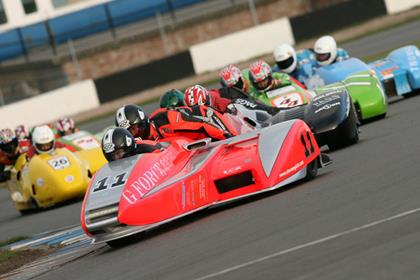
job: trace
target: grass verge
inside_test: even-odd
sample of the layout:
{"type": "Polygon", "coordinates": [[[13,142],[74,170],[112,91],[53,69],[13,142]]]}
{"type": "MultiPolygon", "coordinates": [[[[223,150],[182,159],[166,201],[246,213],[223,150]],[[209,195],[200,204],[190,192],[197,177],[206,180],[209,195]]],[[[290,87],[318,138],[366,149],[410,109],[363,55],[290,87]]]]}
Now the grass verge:
{"type": "MultiPolygon", "coordinates": [[[[35,260],[40,257],[44,256],[56,249],[52,249],[30,249],[18,250],[0,249],[0,279],[2,274],[6,273],[11,271],[35,260]]],[[[17,236],[4,241],[0,241],[0,248],[28,238],[25,236],[17,236]]]]}
{"type": "Polygon", "coordinates": [[[50,249],[46,250],[36,249],[28,249],[24,250],[17,250],[13,251],[9,250],[0,250],[0,279],[1,275],[9,272],[35,260],[50,253],[51,251],[50,249]]]}

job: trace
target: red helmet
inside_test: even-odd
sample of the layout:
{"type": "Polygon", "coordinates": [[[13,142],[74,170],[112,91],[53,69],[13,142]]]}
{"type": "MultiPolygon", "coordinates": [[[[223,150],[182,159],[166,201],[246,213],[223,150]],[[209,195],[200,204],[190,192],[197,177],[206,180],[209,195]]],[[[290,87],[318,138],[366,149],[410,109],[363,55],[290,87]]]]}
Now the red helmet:
{"type": "Polygon", "coordinates": [[[229,65],[224,68],[223,68],[219,74],[220,78],[220,82],[222,86],[229,87],[236,87],[240,89],[244,88],[243,87],[243,78],[242,74],[240,70],[237,66],[233,65],[229,65]]]}
{"type": "Polygon", "coordinates": [[[257,89],[262,90],[266,89],[271,83],[272,77],[272,72],[271,68],[265,61],[261,60],[258,61],[250,65],[249,70],[249,78],[253,84],[257,89]],[[268,82],[264,81],[268,80],[268,82]]]}
{"type": "Polygon", "coordinates": [[[57,133],[61,136],[63,136],[74,133],[75,131],[75,125],[73,119],[68,117],[63,117],[65,118],[58,119],[55,124],[55,129],[56,127],[57,133]]]}
{"type": "Polygon", "coordinates": [[[184,102],[187,106],[204,105],[210,105],[210,97],[209,93],[205,87],[199,85],[195,85],[195,86],[190,87],[185,90],[184,101],[184,102]]]}
{"type": "Polygon", "coordinates": [[[16,125],[15,131],[14,129],[15,134],[18,139],[19,140],[23,140],[29,138],[29,134],[28,131],[24,125],[18,125],[17,127],[16,125]]]}

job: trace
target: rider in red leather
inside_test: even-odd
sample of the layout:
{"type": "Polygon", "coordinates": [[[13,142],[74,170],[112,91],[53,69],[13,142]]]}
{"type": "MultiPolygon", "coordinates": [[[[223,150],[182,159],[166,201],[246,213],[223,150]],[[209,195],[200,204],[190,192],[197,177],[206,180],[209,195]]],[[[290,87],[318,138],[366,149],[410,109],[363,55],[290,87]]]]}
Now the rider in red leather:
{"type": "Polygon", "coordinates": [[[7,128],[0,130],[0,183],[8,180],[11,174],[7,171],[5,171],[6,166],[13,165],[18,157],[19,155],[18,142],[17,138],[11,129],[7,128]]]}
{"type": "Polygon", "coordinates": [[[157,131],[162,138],[177,136],[182,136],[197,140],[205,138],[210,138],[216,141],[225,139],[237,135],[237,133],[233,127],[224,118],[222,114],[207,106],[201,105],[203,106],[183,107],[172,109],[160,110],[151,116],[151,120],[157,129],[157,131]]]}

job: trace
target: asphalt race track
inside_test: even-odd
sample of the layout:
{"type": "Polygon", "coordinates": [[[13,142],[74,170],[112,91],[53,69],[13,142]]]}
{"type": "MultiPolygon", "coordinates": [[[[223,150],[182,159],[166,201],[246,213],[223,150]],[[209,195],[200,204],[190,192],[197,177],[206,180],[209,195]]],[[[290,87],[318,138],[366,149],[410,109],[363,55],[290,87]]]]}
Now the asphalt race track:
{"type": "MultiPolygon", "coordinates": [[[[420,279],[420,267],[417,262],[420,251],[420,95],[391,104],[387,118],[364,125],[361,129],[360,142],[353,146],[330,154],[335,163],[323,171],[315,180],[234,204],[202,212],[154,231],[145,234],[136,242],[120,249],[102,248],[83,258],[53,270],[35,279],[253,279],[420,279]]],[[[0,232],[1,240],[20,235],[30,235],[79,223],[81,202],[61,206],[22,217],[12,206],[6,190],[0,189],[0,232]]],[[[401,26],[383,38],[382,46],[405,30],[406,26],[401,26]]],[[[377,34],[360,40],[367,47],[377,43],[377,34]]],[[[97,130],[113,123],[109,120],[101,120],[94,123],[97,130]]],[[[416,40],[401,39],[400,46],[416,40]]],[[[417,40],[420,36],[417,30],[417,40]]]]}
{"type": "Polygon", "coordinates": [[[391,105],[388,118],[362,126],[361,143],[333,153],[334,164],[322,172],[315,180],[281,191],[274,192],[225,207],[203,212],[155,231],[146,234],[135,243],[119,249],[103,247],[83,258],[56,269],[36,279],[40,279],[221,279],[420,279],[420,268],[417,261],[420,251],[420,164],[419,160],[420,148],[420,95],[391,105]]]}

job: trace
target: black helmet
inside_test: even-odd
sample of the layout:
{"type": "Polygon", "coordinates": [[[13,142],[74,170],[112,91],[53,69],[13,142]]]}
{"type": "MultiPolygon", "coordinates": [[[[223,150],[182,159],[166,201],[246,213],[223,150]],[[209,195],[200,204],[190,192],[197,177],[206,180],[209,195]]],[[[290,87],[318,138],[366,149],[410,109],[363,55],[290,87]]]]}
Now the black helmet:
{"type": "Polygon", "coordinates": [[[177,107],[184,106],[184,93],[177,89],[171,89],[161,96],[160,101],[160,108],[164,108],[177,107]]]}
{"type": "Polygon", "coordinates": [[[134,138],[129,131],[123,128],[116,127],[118,128],[111,128],[107,130],[103,136],[101,145],[103,153],[105,157],[108,161],[113,161],[134,155],[136,147],[136,143],[134,138]]]}
{"type": "Polygon", "coordinates": [[[126,129],[132,133],[133,137],[147,139],[150,133],[150,122],[147,116],[141,107],[137,105],[131,104],[133,105],[126,105],[122,107],[116,112],[115,121],[116,126],[121,127],[126,129]]]}

